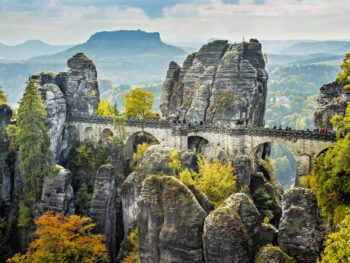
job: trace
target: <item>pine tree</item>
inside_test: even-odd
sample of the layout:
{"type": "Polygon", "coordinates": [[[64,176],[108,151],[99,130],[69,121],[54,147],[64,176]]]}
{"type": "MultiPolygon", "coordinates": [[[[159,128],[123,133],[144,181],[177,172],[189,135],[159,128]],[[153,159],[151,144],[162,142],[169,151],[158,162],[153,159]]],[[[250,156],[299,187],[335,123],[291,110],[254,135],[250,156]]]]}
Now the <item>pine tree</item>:
{"type": "Polygon", "coordinates": [[[44,105],[41,101],[41,98],[37,89],[35,86],[33,81],[30,81],[27,86],[24,94],[20,102],[20,105],[18,113],[18,132],[16,141],[19,148],[19,166],[20,170],[23,175],[23,200],[30,204],[39,200],[41,192],[41,188],[44,177],[50,174],[52,167],[52,162],[53,156],[49,148],[50,144],[50,139],[46,125],[47,120],[44,105]]]}

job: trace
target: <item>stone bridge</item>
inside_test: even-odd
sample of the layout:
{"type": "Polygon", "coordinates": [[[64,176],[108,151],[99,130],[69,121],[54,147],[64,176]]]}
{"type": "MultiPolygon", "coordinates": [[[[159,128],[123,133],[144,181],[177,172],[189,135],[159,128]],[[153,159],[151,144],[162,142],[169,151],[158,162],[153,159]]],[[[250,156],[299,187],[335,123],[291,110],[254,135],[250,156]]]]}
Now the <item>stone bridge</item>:
{"type": "Polygon", "coordinates": [[[225,153],[231,155],[248,155],[253,157],[259,147],[267,143],[276,143],[282,145],[292,153],[296,160],[297,165],[296,184],[299,182],[299,177],[309,174],[318,155],[326,149],[333,145],[336,139],[335,133],[322,134],[311,131],[297,130],[282,130],[259,127],[243,126],[232,128],[225,126],[221,126],[201,125],[196,128],[190,128],[177,124],[173,124],[160,120],[125,120],[126,124],[122,130],[119,125],[114,125],[114,119],[109,117],[104,117],[77,115],[67,116],[66,126],[70,131],[74,130],[80,141],[91,139],[97,142],[102,141],[114,136],[126,136],[125,142],[126,146],[126,155],[130,158],[133,152],[133,144],[136,137],[140,132],[151,134],[160,144],[178,150],[184,150],[188,149],[190,141],[194,138],[204,139],[208,147],[225,153]]]}

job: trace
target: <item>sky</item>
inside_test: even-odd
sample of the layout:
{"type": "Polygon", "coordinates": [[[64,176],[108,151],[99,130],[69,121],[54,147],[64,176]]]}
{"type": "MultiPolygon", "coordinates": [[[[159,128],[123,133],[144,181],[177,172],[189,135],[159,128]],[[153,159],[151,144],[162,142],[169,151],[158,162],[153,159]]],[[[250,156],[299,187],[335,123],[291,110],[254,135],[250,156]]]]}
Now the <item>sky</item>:
{"type": "Polygon", "coordinates": [[[221,38],[236,41],[252,38],[264,40],[304,39],[331,40],[350,39],[350,0],[0,0],[0,43],[11,45],[17,44],[31,39],[38,39],[51,44],[73,44],[85,42],[94,32],[127,29],[139,29],[149,32],[160,32],[161,38],[166,42],[199,42],[206,41],[211,38],[221,38]]]}

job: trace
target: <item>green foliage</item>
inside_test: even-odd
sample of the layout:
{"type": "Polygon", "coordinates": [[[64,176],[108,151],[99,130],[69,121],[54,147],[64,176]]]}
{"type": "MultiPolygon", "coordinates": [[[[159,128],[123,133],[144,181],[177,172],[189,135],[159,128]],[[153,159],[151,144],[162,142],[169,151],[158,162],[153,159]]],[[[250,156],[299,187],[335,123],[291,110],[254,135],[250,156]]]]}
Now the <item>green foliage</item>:
{"type": "Polygon", "coordinates": [[[136,229],[131,232],[130,235],[130,239],[132,247],[131,246],[131,251],[127,257],[121,262],[124,263],[139,263],[139,257],[138,253],[139,249],[138,240],[138,229],[136,226],[136,229]]]}
{"type": "Polygon", "coordinates": [[[123,104],[125,107],[125,113],[126,117],[134,119],[141,119],[152,118],[156,115],[152,112],[153,108],[152,103],[153,105],[154,98],[153,94],[150,92],[143,90],[140,88],[136,88],[131,91],[131,92],[126,94],[125,97],[123,104]]]}
{"type": "Polygon", "coordinates": [[[0,216],[0,262],[5,262],[5,260],[13,254],[13,252],[9,244],[8,245],[8,241],[6,238],[3,233],[7,227],[8,225],[5,218],[1,218],[0,216]]]}
{"type": "Polygon", "coordinates": [[[346,130],[350,128],[350,103],[346,110],[346,116],[342,118],[338,116],[334,117],[333,122],[337,130],[337,140],[333,147],[329,149],[318,157],[315,162],[314,167],[310,175],[303,178],[302,183],[313,191],[314,191],[317,197],[320,208],[323,215],[332,219],[336,219],[335,225],[340,222],[343,218],[341,215],[344,206],[349,207],[350,205],[350,133],[346,133],[346,130]]]}
{"type": "Polygon", "coordinates": [[[16,143],[19,147],[19,166],[20,170],[23,175],[23,193],[22,198],[30,203],[34,203],[40,199],[43,178],[49,175],[51,171],[53,156],[49,148],[50,144],[50,139],[46,125],[47,122],[45,109],[38,91],[33,81],[30,81],[27,86],[24,94],[20,102],[20,105],[18,113],[18,131],[16,141],[16,143]]]}
{"type": "Polygon", "coordinates": [[[92,193],[88,193],[88,188],[86,184],[84,182],[80,187],[78,191],[76,192],[75,197],[76,213],[81,216],[86,216],[90,215],[90,209],[92,197],[92,193]]]}
{"type": "Polygon", "coordinates": [[[29,227],[33,225],[32,212],[30,208],[26,205],[24,201],[20,201],[19,203],[18,220],[18,227],[22,227],[25,228],[29,227]]]}
{"type": "MultiPolygon", "coordinates": [[[[344,58],[343,61],[343,62],[340,67],[342,71],[338,74],[337,81],[339,83],[350,83],[350,53],[347,53],[344,58]]],[[[350,84],[346,84],[344,87],[345,89],[349,89],[350,88],[350,84]]]]}
{"type": "Polygon", "coordinates": [[[348,208],[347,214],[342,221],[338,226],[338,231],[334,233],[329,234],[325,242],[324,241],[325,248],[322,254],[322,258],[321,263],[345,263],[350,262],[350,209],[348,208]]]}
{"type": "Polygon", "coordinates": [[[272,220],[274,217],[273,211],[271,210],[273,203],[272,197],[269,195],[264,187],[260,187],[253,193],[252,198],[256,207],[259,211],[261,215],[261,219],[264,220],[265,218],[269,218],[267,219],[272,220]]]}
{"type": "Polygon", "coordinates": [[[90,167],[96,169],[98,169],[101,165],[106,164],[108,163],[108,159],[109,151],[107,145],[103,144],[98,144],[96,148],[92,140],[86,140],[85,142],[81,143],[76,147],[72,153],[71,160],[71,164],[75,167],[90,167]]]}
{"type": "Polygon", "coordinates": [[[255,263],[270,263],[272,258],[279,260],[278,262],[283,263],[295,263],[295,261],[289,256],[280,249],[280,247],[273,246],[270,244],[265,245],[267,246],[262,247],[255,257],[255,263]]]}
{"type": "Polygon", "coordinates": [[[7,98],[4,92],[3,91],[1,85],[0,88],[0,104],[7,103],[7,98]]]}

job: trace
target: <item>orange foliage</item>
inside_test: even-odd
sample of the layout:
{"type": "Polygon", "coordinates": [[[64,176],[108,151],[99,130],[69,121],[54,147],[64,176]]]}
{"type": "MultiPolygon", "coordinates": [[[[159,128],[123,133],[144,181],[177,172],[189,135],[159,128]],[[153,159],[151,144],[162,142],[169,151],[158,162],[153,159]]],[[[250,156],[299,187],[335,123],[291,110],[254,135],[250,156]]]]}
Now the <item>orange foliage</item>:
{"type": "Polygon", "coordinates": [[[47,212],[34,223],[37,225],[37,230],[33,233],[39,237],[31,242],[25,254],[18,253],[13,257],[7,260],[8,263],[30,263],[53,262],[57,263],[62,262],[85,262],[89,263],[98,262],[105,262],[109,261],[106,247],[103,243],[105,237],[99,234],[92,234],[91,231],[96,224],[89,223],[89,218],[75,215],[67,217],[61,214],[52,215],[54,214],[51,212],[47,212]]]}

